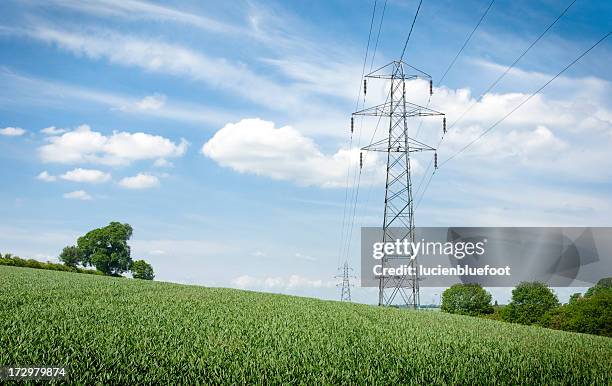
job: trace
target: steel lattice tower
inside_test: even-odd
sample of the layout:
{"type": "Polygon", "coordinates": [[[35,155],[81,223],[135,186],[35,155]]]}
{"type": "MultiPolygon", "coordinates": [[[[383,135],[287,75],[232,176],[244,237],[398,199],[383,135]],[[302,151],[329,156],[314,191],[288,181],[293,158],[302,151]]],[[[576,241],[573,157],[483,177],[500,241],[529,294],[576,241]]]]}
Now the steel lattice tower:
{"type": "MultiPolygon", "coordinates": [[[[375,79],[382,79],[390,83],[389,94],[385,103],[357,111],[352,115],[373,116],[388,119],[388,136],[365,147],[361,150],[383,152],[387,154],[385,198],[383,229],[383,242],[393,242],[398,239],[414,241],[415,235],[410,153],[437,150],[432,147],[410,137],[408,119],[413,117],[436,116],[443,116],[443,113],[406,101],[406,81],[424,79],[429,81],[431,95],[432,91],[432,77],[400,60],[390,63],[367,75],[366,78],[375,79]]],[[[379,276],[379,306],[402,305],[416,308],[420,305],[418,272],[413,275],[379,276]]],[[[385,256],[380,260],[383,267],[390,265],[390,260],[394,259],[403,260],[402,264],[417,268],[417,260],[399,256],[385,256]]]]}
{"type": "Polygon", "coordinates": [[[341,288],[341,296],[340,301],[346,301],[351,302],[351,288],[350,279],[355,277],[351,274],[352,268],[350,268],[347,261],[345,261],[342,267],[338,269],[343,273],[334,277],[338,278],[342,278],[342,282],[336,285],[341,288]]]}

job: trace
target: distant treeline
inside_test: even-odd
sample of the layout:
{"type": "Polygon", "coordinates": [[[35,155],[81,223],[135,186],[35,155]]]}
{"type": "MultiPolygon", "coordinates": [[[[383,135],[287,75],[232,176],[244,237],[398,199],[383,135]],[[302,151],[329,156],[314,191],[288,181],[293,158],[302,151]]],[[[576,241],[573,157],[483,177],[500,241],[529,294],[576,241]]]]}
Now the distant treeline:
{"type": "Polygon", "coordinates": [[[1,265],[32,268],[39,269],[53,270],[97,275],[103,275],[103,273],[97,270],[79,268],[77,267],[71,267],[63,264],[47,262],[42,262],[32,259],[24,259],[6,252],[4,255],[0,254],[0,265],[1,265]]]}
{"type": "Polygon", "coordinates": [[[441,309],[444,312],[482,317],[507,322],[545,327],[554,329],[612,337],[612,278],[608,277],[601,280],[584,294],[578,293],[573,294],[567,304],[560,304],[558,298],[546,284],[538,282],[523,282],[513,289],[511,302],[506,306],[491,305],[492,295],[478,284],[456,284],[443,291],[441,309]]]}

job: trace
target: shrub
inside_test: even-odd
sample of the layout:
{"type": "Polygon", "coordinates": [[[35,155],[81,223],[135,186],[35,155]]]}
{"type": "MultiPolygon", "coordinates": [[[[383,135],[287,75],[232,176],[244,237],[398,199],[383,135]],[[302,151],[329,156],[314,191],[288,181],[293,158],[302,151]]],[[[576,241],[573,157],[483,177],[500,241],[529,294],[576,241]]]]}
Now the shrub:
{"type": "Polygon", "coordinates": [[[130,269],[133,275],[133,278],[137,279],[152,280],[154,279],[154,272],[152,266],[143,260],[138,260],[133,262],[130,269]]]}
{"type": "Polygon", "coordinates": [[[23,267],[29,268],[50,270],[70,272],[75,272],[89,274],[100,275],[104,274],[102,272],[95,270],[85,269],[74,267],[66,266],[66,265],[48,262],[42,262],[32,259],[26,260],[14,255],[6,253],[3,257],[0,258],[0,265],[23,267]]]}
{"type": "Polygon", "coordinates": [[[455,284],[443,292],[441,310],[445,312],[458,314],[469,315],[473,316],[493,313],[493,308],[491,304],[491,295],[478,284],[455,284]]]}
{"type": "Polygon", "coordinates": [[[554,310],[550,311],[543,317],[542,324],[547,327],[555,329],[607,336],[612,338],[612,291],[600,291],[589,297],[583,297],[554,310]]]}
{"type": "Polygon", "coordinates": [[[588,289],[586,293],[585,292],[585,297],[589,297],[595,295],[596,293],[603,292],[612,292],[612,277],[607,277],[609,278],[604,278],[600,279],[596,285],[588,289]]]}

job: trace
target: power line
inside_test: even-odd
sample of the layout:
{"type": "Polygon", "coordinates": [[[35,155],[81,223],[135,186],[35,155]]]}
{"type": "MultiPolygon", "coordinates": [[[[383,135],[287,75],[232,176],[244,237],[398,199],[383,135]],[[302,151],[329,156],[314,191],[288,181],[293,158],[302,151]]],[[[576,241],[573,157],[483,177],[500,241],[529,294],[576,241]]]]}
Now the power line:
{"type": "MultiPolygon", "coordinates": [[[[505,70],[485,91],[481,93],[477,100],[472,103],[453,123],[449,125],[447,132],[451,130],[475,105],[481,101],[483,97],[497,85],[508,73],[542,38],[569,10],[577,0],[573,0],[545,29],[505,70]]],[[[428,173],[432,165],[433,161],[431,159],[417,188],[417,194],[418,194],[428,173]]],[[[438,149],[445,137],[444,133],[435,148],[438,149]]],[[[426,185],[428,186],[431,179],[431,177],[426,185]]],[[[431,173],[435,175],[435,170],[431,173]]],[[[423,192],[428,188],[426,187],[423,192]]]]}
{"type": "Polygon", "coordinates": [[[462,46],[453,59],[439,80],[436,86],[439,86],[455,63],[457,59],[465,48],[475,32],[478,28],[491,8],[495,0],[492,0],[480,18],[478,22],[465,41],[462,46]]]}
{"type": "MultiPolygon", "coordinates": [[[[460,55],[466,47],[469,42],[476,31],[479,27],[491,8],[495,0],[492,0],[481,16],[476,25],[470,33],[466,39],[462,46],[447,67],[441,78],[439,80],[436,85],[436,87],[439,87],[446,76],[453,66],[460,55]]],[[[418,127],[416,133],[415,138],[418,138],[420,131],[422,127],[423,120],[421,119],[418,127]]],[[[426,107],[430,106],[431,99],[431,95],[430,93],[426,107]]]]}
{"type": "Polygon", "coordinates": [[[376,41],[374,48],[373,54],[371,60],[370,67],[370,71],[372,71],[373,66],[375,57],[377,50],[380,35],[383,22],[385,14],[387,4],[387,0],[385,0],[383,7],[380,21],[377,34],[376,41]]]}
{"type": "Polygon", "coordinates": [[[412,23],[410,30],[404,45],[400,58],[400,63],[403,59],[404,55],[414,27],[416,21],[422,4],[422,0],[420,0],[413,20],[412,23]]]}
{"type": "MultiPolygon", "coordinates": [[[[479,19],[477,23],[466,39],[461,47],[447,67],[443,75],[437,83],[435,87],[439,87],[445,77],[452,68],[460,55],[464,50],[467,46],[477,29],[479,28],[495,1],[496,0],[492,0],[487,7],[479,19]]],[[[432,161],[430,159],[430,163],[427,168],[417,188],[416,195],[417,195],[421,188],[424,186],[423,183],[431,166],[432,161]]],[[[372,143],[377,132],[380,122],[380,116],[372,136],[370,143],[372,143]]],[[[421,118],[416,133],[415,138],[418,138],[423,122],[421,118]]],[[[367,197],[368,202],[372,191],[372,187],[370,187],[367,197]]],[[[430,94],[426,107],[430,105],[431,100],[431,96],[430,94]]],[[[386,0],[385,5],[386,7],[386,0]]],[[[384,13],[384,7],[383,10],[384,13]]]]}
{"type": "MultiPolygon", "coordinates": [[[[367,44],[366,48],[366,52],[364,58],[362,69],[361,80],[364,77],[367,60],[371,39],[373,25],[377,4],[377,0],[375,0],[372,12],[367,44]]],[[[356,108],[358,108],[359,104],[362,87],[362,83],[360,81],[359,91],[357,97],[356,108]]]]}
{"type": "MultiPolygon", "coordinates": [[[[346,212],[348,201],[348,195],[350,175],[350,169],[351,171],[350,162],[350,155],[349,157],[349,163],[347,169],[347,175],[345,189],[345,196],[343,213],[343,217],[340,241],[340,246],[338,256],[338,263],[340,260],[342,255],[342,251],[344,244],[344,237],[346,225],[346,212]]],[[[369,31],[368,35],[368,39],[366,47],[362,69],[362,73],[361,78],[365,75],[365,69],[367,61],[371,39],[373,25],[377,4],[377,0],[375,0],[372,12],[369,31]]],[[[353,134],[353,124],[351,121],[351,133],[349,143],[349,153],[352,148],[353,134]]],[[[358,109],[361,91],[361,80],[357,97],[356,109],[358,109]]]]}
{"type": "MultiPolygon", "coordinates": [[[[580,60],[612,34],[612,31],[609,32],[587,49],[550,79],[516,106],[509,112],[485,130],[477,137],[458,151],[439,164],[438,168],[440,168],[454,158],[463,152],[487,134],[520,108],[532,98],[546,88],[550,84],[580,60]]],[[[434,174],[435,174],[436,170],[434,170],[430,177],[420,198],[417,203],[417,207],[425,193],[434,174]]]]}
{"type": "MultiPolygon", "coordinates": [[[[356,213],[356,209],[359,195],[361,176],[361,167],[359,167],[359,172],[355,171],[355,176],[353,180],[353,185],[354,187],[356,182],[355,194],[351,198],[353,209],[347,236],[348,238],[346,250],[346,258],[349,256],[356,213]]],[[[384,19],[387,4],[387,0],[385,0],[381,14],[381,16],[377,33],[376,41],[373,52],[370,65],[370,71],[372,70],[375,56],[377,51],[380,35],[384,19]]],[[[358,145],[360,145],[363,121],[363,116],[360,121],[358,145]]],[[[418,9],[408,37],[409,38],[415,21],[418,14],[418,9]]],[[[380,122],[380,116],[378,123],[373,135],[375,135],[377,129],[380,122]]],[[[363,100],[365,106],[365,92],[363,100]]],[[[365,74],[362,70],[362,79],[365,74]]],[[[361,82],[360,84],[360,93],[361,91],[361,82]]],[[[348,188],[348,182],[347,184],[347,190],[348,188]]],[[[343,230],[343,236],[344,234],[344,228],[343,230]]],[[[370,142],[374,139],[372,138],[370,142]]]]}
{"type": "Polygon", "coordinates": [[[552,23],[548,25],[546,29],[519,55],[512,64],[508,66],[504,72],[487,88],[474,103],[473,103],[449,126],[449,130],[457,124],[476,104],[504,78],[507,74],[539,41],[565,14],[572,6],[577,0],[573,0],[557,17],[552,23]]]}
{"type": "Polygon", "coordinates": [[[531,94],[508,113],[485,130],[481,134],[458,151],[441,163],[439,166],[440,167],[457,156],[483,137],[526,103],[534,96],[540,92],[561,75],[597,46],[605,40],[612,32],[608,32],[608,33],[566,66],[537,90],[531,94]]]}

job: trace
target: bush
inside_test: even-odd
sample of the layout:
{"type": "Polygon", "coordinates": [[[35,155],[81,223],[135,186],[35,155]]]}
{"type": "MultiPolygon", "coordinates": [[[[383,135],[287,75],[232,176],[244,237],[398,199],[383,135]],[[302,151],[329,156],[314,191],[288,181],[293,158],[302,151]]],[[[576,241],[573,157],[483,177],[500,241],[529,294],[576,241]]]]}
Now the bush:
{"type": "Polygon", "coordinates": [[[570,298],[570,302],[557,309],[550,311],[543,317],[542,324],[547,327],[555,329],[600,335],[612,337],[612,278],[602,278],[596,285],[592,287],[582,296],[579,294],[573,294],[570,298]]]}
{"type": "Polygon", "coordinates": [[[133,275],[133,278],[137,279],[152,280],[154,279],[154,272],[152,266],[143,260],[137,260],[132,263],[130,269],[133,275]]]}
{"type": "Polygon", "coordinates": [[[491,320],[503,321],[501,314],[502,309],[503,311],[504,306],[499,306],[501,305],[494,304],[493,307],[493,311],[492,313],[480,315],[480,317],[491,320]]]}
{"type": "Polygon", "coordinates": [[[538,282],[522,282],[512,292],[512,299],[510,303],[501,310],[501,316],[504,321],[529,325],[538,323],[546,313],[558,307],[559,303],[558,298],[546,284],[538,282]]]}
{"type": "Polygon", "coordinates": [[[600,291],[591,296],[579,298],[574,301],[559,308],[548,312],[544,317],[541,324],[550,328],[562,330],[607,336],[612,338],[612,291],[600,291]]]}
{"type": "Polygon", "coordinates": [[[441,310],[445,312],[458,314],[469,315],[473,316],[493,313],[493,308],[491,304],[491,295],[478,284],[455,284],[443,292],[441,310]]]}
{"type": "Polygon", "coordinates": [[[596,285],[588,289],[584,296],[589,297],[601,292],[612,292],[612,277],[607,277],[609,278],[604,278],[600,279],[596,285]]]}
{"type": "Polygon", "coordinates": [[[85,269],[74,267],[66,266],[66,265],[48,262],[42,262],[32,259],[25,260],[17,256],[12,255],[7,253],[2,257],[0,257],[0,265],[3,265],[29,268],[50,270],[81,273],[98,275],[102,275],[103,273],[99,271],[95,270],[85,269]]]}

